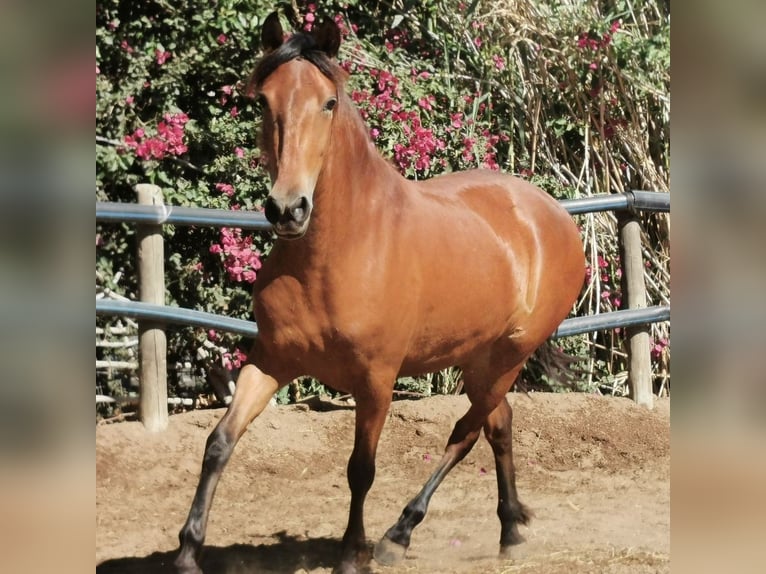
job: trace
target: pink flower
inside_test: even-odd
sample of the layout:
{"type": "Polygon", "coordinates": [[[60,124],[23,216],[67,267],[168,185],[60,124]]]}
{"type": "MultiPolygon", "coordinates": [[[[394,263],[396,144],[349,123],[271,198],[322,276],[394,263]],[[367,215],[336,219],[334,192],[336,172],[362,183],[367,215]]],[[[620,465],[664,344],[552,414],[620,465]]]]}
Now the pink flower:
{"type": "Polygon", "coordinates": [[[231,117],[236,117],[240,114],[239,113],[237,106],[235,106],[230,110],[229,114],[230,112],[231,117]]]}
{"type": "Polygon", "coordinates": [[[480,48],[482,44],[483,43],[481,38],[480,37],[476,37],[473,41],[474,45],[478,48],[480,48]]]}
{"type": "Polygon", "coordinates": [[[162,65],[171,57],[171,53],[167,51],[156,49],[155,51],[156,61],[158,65],[162,65]]]}
{"type": "Polygon", "coordinates": [[[221,44],[221,45],[226,43],[228,39],[226,35],[222,33],[218,35],[216,39],[219,44],[221,44]]]}
{"type": "Polygon", "coordinates": [[[315,16],[313,13],[309,12],[304,16],[304,20],[309,23],[313,23],[315,20],[315,16]]]}
{"type": "Polygon", "coordinates": [[[243,158],[245,154],[243,148],[239,147],[235,147],[235,149],[234,151],[237,158],[243,158]]]}
{"type": "Polygon", "coordinates": [[[665,348],[668,347],[669,343],[668,339],[664,338],[659,338],[661,339],[655,341],[652,347],[651,352],[652,358],[659,359],[662,355],[665,348]]]}
{"type": "Polygon", "coordinates": [[[234,188],[231,184],[223,183],[218,183],[214,186],[216,190],[230,197],[234,196],[234,188]]]}
{"type": "Polygon", "coordinates": [[[131,95],[131,96],[126,97],[125,100],[126,105],[132,105],[134,102],[134,96],[131,95]]]}
{"type": "Polygon", "coordinates": [[[129,54],[133,53],[133,49],[126,40],[122,40],[120,44],[120,46],[123,50],[129,54]]]}
{"type": "Polygon", "coordinates": [[[497,55],[493,55],[492,58],[493,61],[495,66],[498,70],[504,70],[505,68],[505,61],[501,56],[497,55]]]}
{"type": "Polygon", "coordinates": [[[252,237],[243,237],[241,229],[222,228],[220,234],[220,243],[212,245],[210,249],[211,253],[220,253],[224,255],[223,265],[229,276],[233,281],[252,283],[256,280],[256,271],[261,268],[260,253],[252,246],[252,237]]]}
{"type": "Polygon", "coordinates": [[[221,91],[225,94],[227,95],[231,95],[232,93],[232,86],[230,85],[225,85],[221,87],[221,91]]]}

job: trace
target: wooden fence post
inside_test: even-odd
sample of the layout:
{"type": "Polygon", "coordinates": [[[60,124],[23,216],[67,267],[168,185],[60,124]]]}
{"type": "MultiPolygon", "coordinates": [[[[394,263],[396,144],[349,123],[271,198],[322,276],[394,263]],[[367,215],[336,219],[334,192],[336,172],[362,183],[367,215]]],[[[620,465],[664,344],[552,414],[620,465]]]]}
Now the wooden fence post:
{"type": "MultiPolygon", "coordinates": [[[[629,309],[646,308],[647,302],[642,253],[641,232],[640,222],[634,212],[625,212],[618,215],[619,234],[623,276],[623,291],[629,309]]],[[[639,326],[627,327],[629,367],[628,379],[632,400],[652,410],[654,403],[651,370],[650,337],[648,324],[639,326]]]]}
{"type": "MultiPolygon", "coordinates": [[[[168,422],[167,389],[167,347],[166,336],[163,325],[146,321],[139,321],[140,393],[139,414],[146,429],[151,432],[158,432],[167,428],[168,422]]],[[[164,251],[162,225],[143,224],[136,227],[138,250],[139,297],[142,302],[164,305],[165,297],[164,264],[164,251]]],[[[147,184],[137,184],[135,188],[139,204],[164,205],[162,191],[158,186],[147,184]]]]}

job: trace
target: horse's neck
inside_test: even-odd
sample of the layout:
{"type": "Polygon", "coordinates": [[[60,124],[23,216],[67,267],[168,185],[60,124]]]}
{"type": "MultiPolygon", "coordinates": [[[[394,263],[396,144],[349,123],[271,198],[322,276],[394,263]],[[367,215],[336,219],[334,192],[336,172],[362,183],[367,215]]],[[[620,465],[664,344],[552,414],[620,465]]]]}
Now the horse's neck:
{"type": "MultiPolygon", "coordinates": [[[[391,200],[390,196],[406,182],[379,153],[369,137],[366,126],[354,108],[346,108],[334,129],[333,137],[327,152],[324,168],[317,182],[314,199],[315,210],[311,224],[320,235],[326,232],[336,236],[341,235],[343,230],[354,228],[353,221],[363,220],[367,223],[391,200]]],[[[347,101],[348,106],[354,105],[347,101]]]]}

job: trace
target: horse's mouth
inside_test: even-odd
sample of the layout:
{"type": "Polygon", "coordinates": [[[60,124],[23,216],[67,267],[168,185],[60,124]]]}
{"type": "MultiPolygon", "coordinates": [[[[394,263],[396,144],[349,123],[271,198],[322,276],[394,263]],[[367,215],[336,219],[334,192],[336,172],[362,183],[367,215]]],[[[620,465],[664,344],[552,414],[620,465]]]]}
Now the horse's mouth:
{"type": "Polygon", "coordinates": [[[298,239],[304,236],[308,228],[308,221],[303,222],[300,226],[293,221],[286,223],[278,223],[273,226],[274,231],[279,239],[292,240],[298,239]]]}

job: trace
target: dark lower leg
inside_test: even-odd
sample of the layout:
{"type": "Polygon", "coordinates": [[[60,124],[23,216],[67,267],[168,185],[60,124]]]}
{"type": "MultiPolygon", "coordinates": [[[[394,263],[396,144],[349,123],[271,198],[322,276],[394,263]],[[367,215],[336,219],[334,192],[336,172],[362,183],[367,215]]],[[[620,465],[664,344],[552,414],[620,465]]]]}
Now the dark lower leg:
{"type": "Polygon", "coordinates": [[[207,440],[199,483],[186,522],[179,533],[180,549],[174,565],[181,574],[196,574],[201,572],[198,565],[199,554],[204,543],[207,521],[215,490],[223,470],[230,457],[235,445],[252,419],[261,412],[274,392],[278,389],[278,385],[274,379],[264,374],[252,365],[246,365],[242,370],[237,382],[237,388],[232,402],[226,413],[207,440]]]}
{"type": "Polygon", "coordinates": [[[343,538],[341,563],[335,570],[338,573],[356,573],[360,567],[370,561],[364,525],[364,504],[367,494],[373,483],[375,475],[375,459],[377,446],[391,399],[391,389],[385,385],[379,389],[372,388],[368,389],[369,396],[357,396],[355,441],[354,448],[347,467],[347,475],[351,496],[348,524],[343,538]]]}
{"type": "Polygon", "coordinates": [[[498,490],[498,503],[497,512],[501,525],[500,549],[501,553],[506,553],[508,548],[524,541],[518,530],[518,524],[527,524],[532,515],[531,511],[519,501],[516,488],[512,448],[512,410],[507,401],[503,400],[489,416],[485,425],[485,434],[493,450],[496,465],[498,490]]]}
{"type": "Polygon", "coordinates": [[[223,418],[207,440],[200,479],[186,522],[179,533],[180,549],[175,565],[180,572],[200,572],[197,563],[204,540],[208,515],[217,484],[224,468],[233,450],[234,442],[226,432],[223,418]]]}
{"type": "Polygon", "coordinates": [[[410,544],[412,531],[425,517],[430,500],[435,491],[452,468],[466,456],[477,440],[480,432],[482,417],[472,409],[456,424],[448,443],[445,453],[436,470],[431,476],[417,496],[408,503],[397,522],[386,533],[375,549],[375,560],[382,564],[390,564],[399,561],[410,544]]]}

